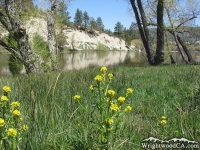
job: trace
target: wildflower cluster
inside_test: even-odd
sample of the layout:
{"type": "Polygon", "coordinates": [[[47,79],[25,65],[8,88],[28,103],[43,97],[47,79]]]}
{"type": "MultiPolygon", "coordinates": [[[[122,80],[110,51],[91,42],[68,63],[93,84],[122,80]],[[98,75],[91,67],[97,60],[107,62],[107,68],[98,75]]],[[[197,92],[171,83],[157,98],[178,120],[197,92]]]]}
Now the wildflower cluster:
{"type": "Polygon", "coordinates": [[[161,119],[160,124],[161,126],[165,126],[167,122],[166,120],[166,116],[162,116],[161,119]]]}
{"type": "Polygon", "coordinates": [[[4,86],[3,89],[3,94],[1,97],[0,106],[2,111],[0,113],[0,142],[5,144],[1,144],[0,147],[0,149],[17,149],[18,139],[20,139],[22,134],[26,131],[28,130],[28,128],[27,124],[25,124],[23,117],[19,109],[20,105],[20,102],[18,101],[13,101],[11,102],[8,97],[10,92],[11,92],[11,88],[8,86],[4,86]],[[6,144],[8,143],[13,143],[11,144],[6,144]]]}
{"type": "MultiPolygon", "coordinates": [[[[125,93],[125,94],[120,96],[116,98],[117,93],[113,89],[109,89],[109,85],[110,85],[114,78],[114,74],[112,73],[107,73],[107,69],[105,66],[100,68],[100,74],[96,75],[94,79],[95,84],[91,84],[89,88],[92,92],[96,100],[94,100],[94,105],[92,106],[96,106],[98,111],[98,116],[94,117],[97,120],[94,120],[95,126],[99,132],[100,138],[100,142],[107,147],[113,147],[108,145],[110,144],[112,140],[114,144],[113,138],[111,141],[111,135],[116,135],[119,128],[121,116],[128,112],[132,110],[132,107],[128,105],[129,106],[125,106],[126,99],[130,96],[129,95],[133,93],[133,89],[132,88],[128,88],[125,93]]],[[[75,94],[74,98],[75,102],[80,100],[80,96],[75,94]]],[[[81,104],[79,101],[79,105],[83,106],[81,104]]],[[[96,113],[93,115],[97,115],[96,113]]]]}

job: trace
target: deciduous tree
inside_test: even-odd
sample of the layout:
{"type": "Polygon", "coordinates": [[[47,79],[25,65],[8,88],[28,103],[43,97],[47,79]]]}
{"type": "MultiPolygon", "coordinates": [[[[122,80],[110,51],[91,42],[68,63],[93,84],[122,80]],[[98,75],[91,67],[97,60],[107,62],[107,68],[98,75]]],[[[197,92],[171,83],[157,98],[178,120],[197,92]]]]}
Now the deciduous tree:
{"type": "Polygon", "coordinates": [[[23,7],[23,0],[17,0],[19,1],[11,0],[5,0],[4,7],[3,11],[0,12],[0,21],[3,26],[16,41],[17,45],[17,47],[13,47],[9,45],[2,40],[0,40],[0,45],[2,46],[11,53],[20,61],[24,64],[25,68],[27,73],[37,72],[41,72],[42,70],[41,65],[43,62],[42,58],[33,51],[30,46],[29,41],[28,35],[25,28],[24,23],[22,19],[23,7]]]}
{"type": "Polygon", "coordinates": [[[164,61],[164,42],[165,32],[168,31],[173,35],[176,42],[178,48],[181,53],[183,52],[187,56],[187,60],[185,57],[186,62],[191,62],[192,58],[186,46],[181,38],[180,33],[184,33],[186,30],[185,26],[186,27],[191,20],[195,19],[200,12],[197,4],[198,4],[196,0],[187,0],[184,6],[186,7],[181,7],[184,3],[177,0],[165,1],[167,0],[156,0],[158,1],[150,0],[143,1],[141,0],[130,0],[130,2],[134,12],[138,27],[143,44],[145,48],[149,64],[162,64],[164,61]],[[157,29],[156,36],[156,51],[153,50],[152,47],[150,32],[148,27],[149,25],[153,25],[157,29]],[[145,9],[144,4],[148,5],[145,9]],[[164,20],[165,17],[165,22],[164,20]]]}

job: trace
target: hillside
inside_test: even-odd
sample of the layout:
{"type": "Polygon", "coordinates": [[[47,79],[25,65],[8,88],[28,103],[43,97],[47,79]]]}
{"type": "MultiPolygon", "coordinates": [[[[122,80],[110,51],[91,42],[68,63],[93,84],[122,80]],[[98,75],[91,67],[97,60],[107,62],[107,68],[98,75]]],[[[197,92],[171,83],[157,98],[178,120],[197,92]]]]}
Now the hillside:
{"type": "MultiPolygon", "coordinates": [[[[100,32],[94,30],[94,34],[91,34],[86,31],[76,29],[70,28],[72,27],[65,26],[63,31],[65,38],[66,41],[64,47],[68,49],[77,50],[92,50],[96,49],[101,50],[133,50],[134,48],[134,46],[129,46],[131,47],[126,46],[125,41],[119,38],[112,36],[107,35],[109,34],[101,33],[100,32]]],[[[34,33],[38,33],[39,34],[43,37],[46,42],[47,38],[47,24],[45,20],[40,18],[31,18],[26,24],[26,28],[29,35],[30,40],[32,40],[34,33]]],[[[59,31],[60,30],[57,30],[57,34],[59,31]]]]}

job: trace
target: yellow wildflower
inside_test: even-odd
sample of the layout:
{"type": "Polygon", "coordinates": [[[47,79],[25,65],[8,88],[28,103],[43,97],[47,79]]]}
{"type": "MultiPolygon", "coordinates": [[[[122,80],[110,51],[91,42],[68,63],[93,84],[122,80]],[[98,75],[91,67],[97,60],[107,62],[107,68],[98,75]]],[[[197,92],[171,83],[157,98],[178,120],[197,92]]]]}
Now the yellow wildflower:
{"type": "Polygon", "coordinates": [[[120,96],[118,99],[119,104],[120,103],[123,103],[125,101],[125,97],[120,96]]]}
{"type": "Polygon", "coordinates": [[[166,125],[167,121],[165,120],[161,120],[160,123],[162,126],[166,125]]]}
{"type": "Polygon", "coordinates": [[[15,117],[20,117],[21,115],[20,111],[19,110],[15,110],[12,112],[15,117]]]}
{"type": "Polygon", "coordinates": [[[125,109],[125,111],[131,111],[132,109],[132,107],[131,106],[127,106],[125,109]]]}
{"type": "Polygon", "coordinates": [[[112,80],[114,76],[112,73],[109,73],[108,76],[109,80],[112,80]]]}
{"type": "Polygon", "coordinates": [[[115,95],[115,91],[113,90],[108,90],[107,94],[108,94],[109,97],[113,97],[115,95]]]}
{"type": "Polygon", "coordinates": [[[104,78],[100,75],[97,75],[94,79],[97,83],[101,82],[103,79],[104,78]]]}
{"type": "Polygon", "coordinates": [[[133,93],[133,89],[132,88],[128,88],[126,91],[126,96],[128,96],[128,95],[133,93]]]}
{"type": "Polygon", "coordinates": [[[166,116],[162,116],[161,118],[162,120],[166,120],[166,116]]]}
{"type": "Polygon", "coordinates": [[[106,74],[107,70],[108,69],[104,66],[102,67],[101,67],[100,71],[102,74],[106,74]]]}
{"type": "Polygon", "coordinates": [[[111,104],[110,109],[115,112],[119,110],[119,106],[116,104],[111,104]]]}
{"type": "Polygon", "coordinates": [[[9,137],[16,137],[17,133],[17,130],[13,128],[9,128],[8,131],[8,133],[7,133],[9,137]]]}
{"type": "Polygon", "coordinates": [[[22,125],[22,127],[23,131],[27,131],[28,130],[28,126],[26,124],[22,125]]]}
{"type": "Polygon", "coordinates": [[[112,119],[107,119],[107,123],[110,125],[114,123],[114,120],[112,119]]]}
{"type": "Polygon", "coordinates": [[[75,101],[79,101],[81,97],[79,96],[81,95],[75,95],[74,98],[75,101]]]}
{"type": "Polygon", "coordinates": [[[108,131],[112,131],[112,128],[108,128],[108,131]]]}
{"type": "Polygon", "coordinates": [[[22,121],[24,120],[23,116],[20,116],[19,120],[20,118],[20,121],[22,121]]]}
{"type": "Polygon", "coordinates": [[[12,110],[13,110],[19,107],[20,106],[20,102],[19,101],[15,101],[14,103],[13,101],[10,105],[12,110]]]}
{"type": "Polygon", "coordinates": [[[4,86],[3,89],[3,91],[7,93],[11,92],[11,88],[8,86],[4,86]]]}
{"type": "Polygon", "coordinates": [[[2,96],[1,99],[2,102],[7,102],[9,100],[7,96],[2,96]]]}
{"type": "Polygon", "coordinates": [[[90,85],[89,89],[92,91],[93,89],[94,91],[94,89],[93,85],[90,85]]]}
{"type": "Polygon", "coordinates": [[[108,128],[108,131],[112,131],[112,128],[108,128]]]}
{"type": "Polygon", "coordinates": [[[3,127],[5,123],[4,120],[5,119],[0,118],[0,127],[3,127]]]}

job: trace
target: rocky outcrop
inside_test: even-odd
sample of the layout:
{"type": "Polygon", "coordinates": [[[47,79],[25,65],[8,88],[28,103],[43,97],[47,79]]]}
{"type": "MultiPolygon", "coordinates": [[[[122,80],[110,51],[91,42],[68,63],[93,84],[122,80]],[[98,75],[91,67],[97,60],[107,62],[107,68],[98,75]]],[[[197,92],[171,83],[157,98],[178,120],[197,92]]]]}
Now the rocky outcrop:
{"type": "Polygon", "coordinates": [[[125,41],[119,38],[112,36],[108,36],[110,35],[103,33],[98,32],[100,31],[94,31],[94,33],[92,34],[88,33],[90,32],[74,29],[72,29],[68,27],[65,27],[65,31],[64,29],[63,32],[66,36],[67,37],[66,39],[67,43],[65,46],[71,49],[80,50],[89,49],[93,50],[94,49],[100,49],[103,47],[104,47],[109,50],[125,50],[134,49],[133,45],[128,47],[125,43],[125,41]]]}
{"type": "MultiPolygon", "coordinates": [[[[125,41],[117,37],[111,36],[107,34],[98,32],[94,30],[92,34],[88,31],[81,30],[79,29],[75,29],[65,26],[63,32],[66,38],[65,47],[66,48],[73,50],[133,50],[136,48],[132,45],[133,46],[126,46],[125,41]]],[[[29,36],[29,40],[32,41],[34,34],[37,33],[42,36],[45,41],[47,41],[47,22],[45,19],[41,18],[31,18],[25,23],[26,31],[27,31],[29,36]]],[[[8,35],[8,32],[1,32],[1,37],[8,35]]],[[[58,29],[56,33],[60,32],[58,29]]]]}

